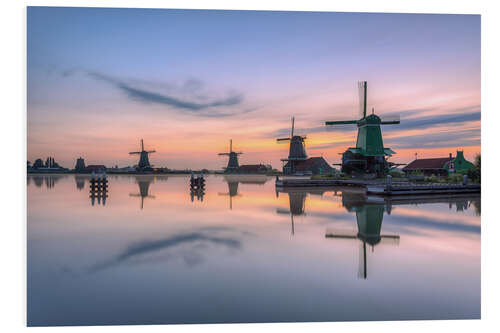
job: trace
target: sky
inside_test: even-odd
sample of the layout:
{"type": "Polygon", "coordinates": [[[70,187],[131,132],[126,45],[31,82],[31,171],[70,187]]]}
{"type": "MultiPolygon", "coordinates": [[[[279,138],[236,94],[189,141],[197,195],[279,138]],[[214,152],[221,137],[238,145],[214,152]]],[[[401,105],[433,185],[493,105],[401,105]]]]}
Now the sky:
{"type": "Polygon", "coordinates": [[[51,156],[64,167],[73,168],[78,157],[84,157],[86,163],[121,167],[137,164],[138,156],[128,153],[139,150],[141,137],[147,150],[155,149],[149,160],[155,167],[220,169],[227,164],[227,157],[217,154],[229,151],[229,139],[233,140],[233,150],[241,151],[240,164],[270,164],[277,169],[281,167],[280,159],[288,156],[288,146],[274,140],[290,134],[291,116],[295,116],[295,134],[306,135],[306,150],[309,156],[322,156],[330,163],[340,163],[341,154],[346,148],[355,146],[357,125],[325,127],[326,120],[350,120],[359,118],[357,81],[368,81],[367,107],[383,119],[400,118],[402,124],[382,126],[384,145],[396,151],[389,161],[408,164],[416,157],[445,157],[462,149],[471,161],[480,150],[481,74],[480,15],[352,13],[142,9],[47,7],[27,7],[27,129],[28,161],[51,156]]]}

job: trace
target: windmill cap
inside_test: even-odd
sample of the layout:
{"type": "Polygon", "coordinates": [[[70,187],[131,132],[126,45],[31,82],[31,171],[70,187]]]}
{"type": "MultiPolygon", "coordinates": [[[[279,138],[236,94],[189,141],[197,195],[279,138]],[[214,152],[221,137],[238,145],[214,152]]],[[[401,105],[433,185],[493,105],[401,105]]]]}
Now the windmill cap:
{"type": "Polygon", "coordinates": [[[371,114],[365,118],[366,123],[369,124],[380,124],[381,122],[381,121],[380,117],[374,114],[371,114]]]}

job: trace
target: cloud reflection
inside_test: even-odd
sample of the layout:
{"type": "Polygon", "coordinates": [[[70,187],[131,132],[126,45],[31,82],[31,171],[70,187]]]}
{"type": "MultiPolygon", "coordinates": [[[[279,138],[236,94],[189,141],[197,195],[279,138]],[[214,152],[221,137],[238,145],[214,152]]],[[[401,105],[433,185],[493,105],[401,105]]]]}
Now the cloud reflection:
{"type": "Polygon", "coordinates": [[[150,254],[162,251],[168,251],[172,249],[186,246],[189,248],[183,248],[184,251],[177,253],[167,252],[167,258],[171,258],[177,256],[181,257],[185,263],[191,266],[197,264],[204,262],[204,257],[200,252],[206,252],[207,248],[211,246],[219,246],[229,249],[238,250],[242,248],[242,244],[241,240],[233,237],[224,237],[210,234],[210,232],[223,230],[215,228],[211,230],[208,227],[196,232],[184,233],[161,239],[153,240],[147,240],[136,243],[129,246],[123,251],[111,259],[94,265],[90,267],[89,272],[96,272],[136,259],[140,259],[150,254]]]}

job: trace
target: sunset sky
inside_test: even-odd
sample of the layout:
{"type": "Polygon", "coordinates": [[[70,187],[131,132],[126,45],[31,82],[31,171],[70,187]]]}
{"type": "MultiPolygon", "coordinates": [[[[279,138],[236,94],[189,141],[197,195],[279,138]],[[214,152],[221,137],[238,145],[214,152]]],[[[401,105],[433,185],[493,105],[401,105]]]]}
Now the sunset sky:
{"type": "Polygon", "coordinates": [[[71,8],[29,7],[27,21],[27,55],[28,161],[53,156],[63,167],[74,168],[76,157],[83,156],[86,163],[124,166],[137,164],[137,156],[127,154],[139,149],[140,139],[144,138],[146,149],[157,150],[150,157],[151,164],[157,167],[218,169],[226,165],[227,159],[216,154],[227,151],[230,137],[236,150],[245,152],[240,157],[240,164],[266,163],[281,168],[280,158],[287,157],[288,145],[277,144],[275,139],[290,133],[290,116],[295,116],[295,133],[307,135],[306,148],[309,156],[322,156],[330,163],[340,163],[340,152],[355,145],[357,130],[355,124],[329,128],[323,125],[326,120],[359,119],[357,81],[368,80],[368,108],[383,118],[400,116],[401,124],[383,126],[384,145],[397,151],[390,161],[408,164],[416,154],[420,157],[444,157],[460,148],[470,161],[480,150],[480,117],[481,107],[480,74],[480,15],[449,15],[230,11],[71,8]]]}

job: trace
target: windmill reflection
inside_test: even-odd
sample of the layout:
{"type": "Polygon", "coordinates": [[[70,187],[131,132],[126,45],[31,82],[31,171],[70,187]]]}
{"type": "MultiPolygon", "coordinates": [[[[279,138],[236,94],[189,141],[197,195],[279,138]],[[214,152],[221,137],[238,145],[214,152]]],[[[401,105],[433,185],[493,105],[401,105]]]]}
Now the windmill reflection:
{"type": "Polygon", "coordinates": [[[238,192],[238,188],[240,183],[244,184],[263,185],[272,178],[265,175],[239,175],[235,174],[233,175],[225,175],[224,180],[228,185],[228,193],[218,193],[219,196],[229,196],[229,207],[232,211],[232,197],[238,197],[243,196],[238,192]]]}
{"type": "Polygon", "coordinates": [[[342,204],[348,211],[356,213],[357,227],[357,233],[353,232],[338,231],[330,229],[326,231],[325,237],[335,239],[343,239],[360,240],[359,272],[357,276],[367,280],[367,246],[371,246],[372,253],[374,252],[374,248],[379,244],[399,245],[400,235],[393,235],[381,234],[382,223],[384,214],[387,211],[390,215],[390,211],[386,210],[386,205],[382,204],[378,204],[368,203],[365,196],[357,193],[342,192],[342,204]]]}
{"type": "Polygon", "coordinates": [[[149,175],[143,175],[139,176],[136,176],[136,182],[138,185],[139,189],[139,193],[130,193],[129,196],[134,197],[141,197],[140,208],[142,210],[144,206],[144,199],[146,198],[150,198],[154,199],[155,197],[156,196],[152,195],[149,194],[149,190],[150,184],[156,180],[155,176],[149,175]]]}
{"type": "Polygon", "coordinates": [[[85,186],[85,177],[83,176],[75,175],[75,181],[77,190],[81,191],[85,186]]]}
{"type": "MultiPolygon", "coordinates": [[[[291,223],[291,235],[293,236],[295,232],[294,220],[294,216],[300,216],[305,215],[305,204],[308,193],[312,193],[312,191],[297,189],[281,189],[276,192],[276,197],[279,197],[280,193],[287,193],[289,200],[289,210],[279,208],[275,211],[279,214],[285,214],[290,215],[291,223]]],[[[314,191],[315,194],[321,195],[325,192],[319,191],[314,191]]]]}

